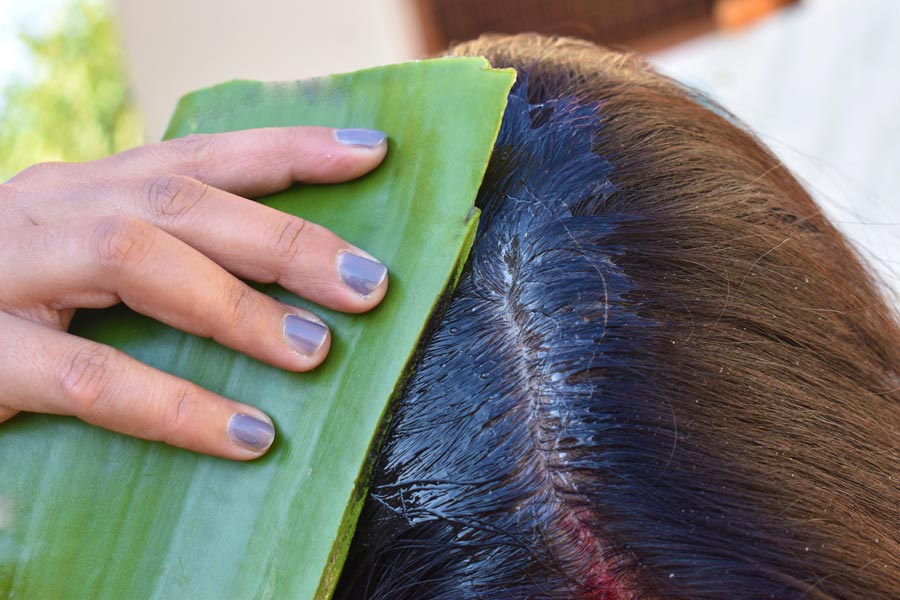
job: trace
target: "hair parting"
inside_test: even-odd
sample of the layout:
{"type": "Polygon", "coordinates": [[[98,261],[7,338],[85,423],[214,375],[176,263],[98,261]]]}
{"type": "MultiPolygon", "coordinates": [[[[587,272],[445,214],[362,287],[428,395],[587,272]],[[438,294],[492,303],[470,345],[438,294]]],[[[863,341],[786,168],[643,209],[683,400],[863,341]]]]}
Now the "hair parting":
{"type": "Polygon", "coordinates": [[[528,36],[487,37],[452,48],[452,55],[484,55],[497,67],[514,67],[519,73],[477,202],[484,214],[466,269],[395,410],[336,597],[401,600],[499,598],[609,600],[807,598],[900,598],[900,452],[900,333],[895,315],[860,260],[787,169],[728,113],[698,93],[656,73],[642,60],[577,41],[528,36]]]}

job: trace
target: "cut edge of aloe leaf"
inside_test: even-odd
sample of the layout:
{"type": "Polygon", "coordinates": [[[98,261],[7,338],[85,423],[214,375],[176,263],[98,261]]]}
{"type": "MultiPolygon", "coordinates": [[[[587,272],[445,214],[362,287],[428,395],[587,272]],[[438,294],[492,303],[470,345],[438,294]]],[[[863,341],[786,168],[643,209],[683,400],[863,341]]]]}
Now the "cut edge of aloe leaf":
{"type": "Polygon", "coordinates": [[[477,234],[481,211],[473,206],[473,210],[468,221],[466,234],[451,277],[448,281],[445,289],[436,300],[427,325],[422,330],[391,396],[385,404],[385,408],[371,442],[351,499],[348,501],[338,536],[333,545],[315,596],[315,600],[327,600],[331,597],[340,577],[362,508],[368,493],[368,485],[380,448],[390,424],[390,411],[402,393],[419,357],[419,350],[426,341],[435,323],[441,318],[446,307],[446,302],[457,286],[477,234]]]}

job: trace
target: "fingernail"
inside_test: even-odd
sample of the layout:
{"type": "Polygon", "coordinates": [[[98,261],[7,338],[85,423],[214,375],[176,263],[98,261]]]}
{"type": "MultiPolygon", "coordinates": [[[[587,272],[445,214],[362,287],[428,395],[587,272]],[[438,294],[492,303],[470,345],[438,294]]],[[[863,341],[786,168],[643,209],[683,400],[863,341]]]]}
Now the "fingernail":
{"type": "Polygon", "coordinates": [[[378,130],[354,128],[348,129],[339,129],[335,131],[335,138],[341,143],[347,145],[361,146],[369,149],[373,149],[377,147],[385,141],[387,137],[386,133],[378,130]]]}
{"type": "Polygon", "coordinates": [[[274,426],[270,423],[242,413],[237,413],[232,415],[228,423],[227,432],[230,439],[236,444],[254,452],[260,452],[266,450],[272,443],[274,439],[274,426]]]}
{"type": "Polygon", "coordinates": [[[339,258],[339,270],[342,281],[357,293],[363,296],[367,296],[379,286],[387,274],[387,268],[379,262],[350,252],[342,252],[339,258]]]}
{"type": "Polygon", "coordinates": [[[289,313],[284,320],[284,338],[294,350],[304,355],[309,356],[313,355],[322,346],[327,336],[328,328],[321,324],[289,313]]]}

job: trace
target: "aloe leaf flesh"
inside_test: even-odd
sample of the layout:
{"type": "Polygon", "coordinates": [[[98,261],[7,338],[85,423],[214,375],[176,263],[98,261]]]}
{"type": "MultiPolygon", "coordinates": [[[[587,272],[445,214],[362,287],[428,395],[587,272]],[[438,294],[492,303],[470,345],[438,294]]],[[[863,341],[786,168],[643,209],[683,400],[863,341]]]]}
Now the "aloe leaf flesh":
{"type": "Polygon", "coordinates": [[[279,437],[267,455],[250,463],[236,463],[111,433],[67,417],[21,414],[0,427],[0,598],[328,598],[332,594],[365,492],[366,471],[387,405],[402,385],[421,335],[464,261],[478,221],[473,202],[491,152],[515,73],[493,69],[480,58],[447,58],[395,65],[301,82],[279,83],[236,81],[189,94],[178,103],[167,137],[268,126],[315,125],[376,128],[389,132],[389,155],[376,171],[356,181],[334,186],[298,186],[260,201],[318,223],[378,257],[390,268],[390,290],[383,304],[367,315],[343,315],[312,306],[274,285],[262,289],[283,301],[308,307],[327,319],[333,331],[333,345],[327,361],[314,372],[299,374],[278,370],[204,339],[192,337],[122,308],[80,312],[72,331],[115,346],[152,365],[191,380],[222,395],[260,407],[273,417],[279,437]]]}

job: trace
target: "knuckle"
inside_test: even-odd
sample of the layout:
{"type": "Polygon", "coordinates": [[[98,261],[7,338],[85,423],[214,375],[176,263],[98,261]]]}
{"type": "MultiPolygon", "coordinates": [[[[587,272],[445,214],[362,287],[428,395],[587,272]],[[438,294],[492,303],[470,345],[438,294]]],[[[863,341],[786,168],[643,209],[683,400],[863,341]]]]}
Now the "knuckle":
{"type": "Polygon", "coordinates": [[[83,345],[63,359],[60,380],[64,400],[72,409],[76,416],[88,415],[95,412],[99,403],[105,396],[110,383],[109,379],[111,371],[110,364],[112,360],[112,350],[96,345],[83,345]]]}
{"type": "Polygon", "coordinates": [[[287,217],[275,242],[274,253],[277,258],[286,263],[291,263],[295,261],[307,251],[307,238],[313,225],[304,219],[297,217],[287,217]]]}
{"type": "Polygon", "coordinates": [[[147,210],[152,217],[168,220],[175,220],[182,219],[194,209],[203,199],[209,190],[209,186],[189,177],[174,175],[166,175],[152,178],[146,181],[141,194],[147,210]]]}
{"type": "Polygon", "coordinates": [[[101,263],[115,271],[120,269],[132,267],[140,262],[148,254],[153,238],[153,227],[145,222],[131,217],[113,217],[100,220],[93,231],[89,244],[94,255],[100,259],[101,263]]]}
{"type": "Polygon", "coordinates": [[[201,400],[199,391],[190,384],[184,383],[176,389],[174,395],[165,402],[160,420],[162,430],[160,438],[165,441],[177,439],[182,436],[188,429],[198,411],[201,400]]]}
{"type": "Polygon", "coordinates": [[[0,310],[17,317],[24,319],[49,327],[56,329],[63,330],[67,329],[66,315],[65,312],[47,305],[48,304],[34,304],[22,305],[13,298],[6,296],[0,290],[0,310]]]}
{"type": "Polygon", "coordinates": [[[252,312],[252,292],[250,288],[241,282],[236,282],[229,286],[224,295],[225,303],[223,318],[225,326],[231,329],[237,329],[244,323],[252,312]]]}
{"type": "Polygon", "coordinates": [[[12,183],[0,184],[0,208],[7,217],[8,215],[7,224],[26,224],[30,221],[22,206],[24,203],[20,197],[22,195],[18,185],[12,183]]]}
{"type": "Polygon", "coordinates": [[[22,182],[30,182],[53,181],[65,178],[69,171],[69,163],[61,162],[43,162],[29,166],[10,179],[7,183],[22,182]]]}
{"type": "Polygon", "coordinates": [[[8,183],[0,184],[0,203],[5,207],[11,204],[15,200],[18,195],[18,187],[14,184],[8,183]]]}
{"type": "Polygon", "coordinates": [[[204,168],[212,163],[214,159],[215,136],[211,134],[190,134],[190,135],[165,142],[163,146],[175,155],[175,158],[182,167],[181,171],[194,178],[202,172],[204,168]]]}

